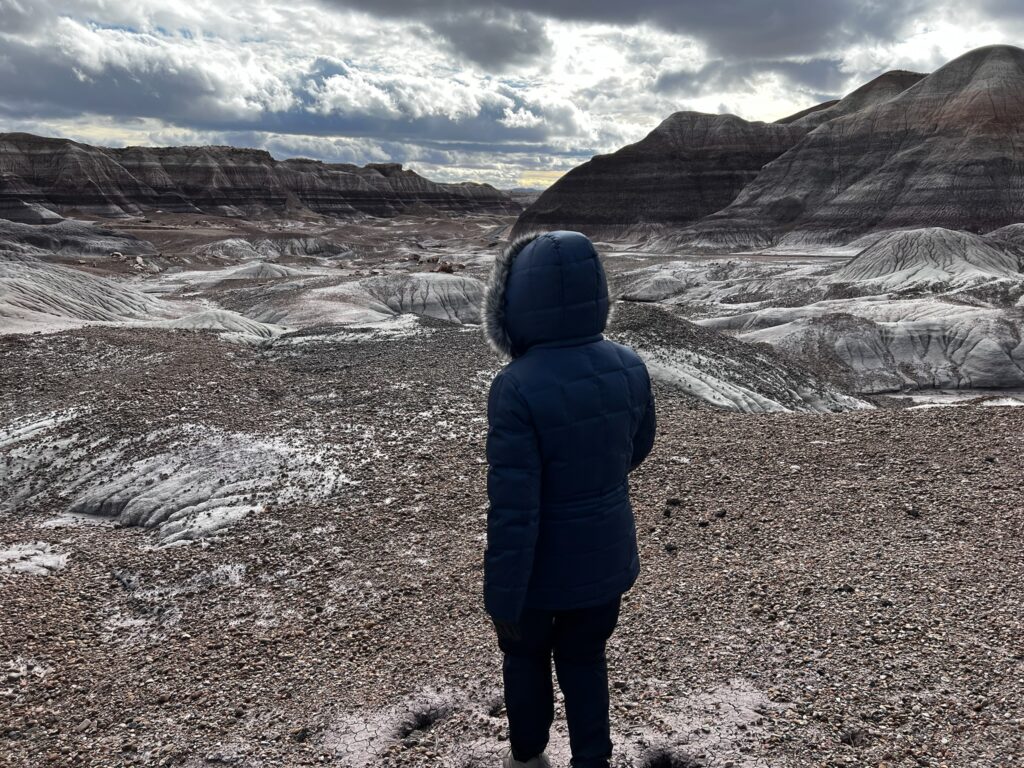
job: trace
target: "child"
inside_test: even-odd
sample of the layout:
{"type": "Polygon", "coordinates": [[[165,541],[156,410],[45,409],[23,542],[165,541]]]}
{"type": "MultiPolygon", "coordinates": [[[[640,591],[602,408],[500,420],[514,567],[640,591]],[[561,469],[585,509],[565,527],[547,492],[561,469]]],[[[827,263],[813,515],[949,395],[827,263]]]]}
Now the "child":
{"type": "Polygon", "coordinates": [[[491,345],[511,361],[493,380],[488,403],[488,543],[485,558],[485,607],[494,622],[504,657],[503,672],[511,749],[505,768],[547,768],[550,764],[544,754],[553,717],[552,655],[564,699],[574,768],[608,768],[612,750],[605,645],[617,623],[621,596],[635,583],[639,570],[634,518],[630,504],[627,477],[651,451],[655,433],[655,409],[647,368],[633,350],[602,338],[610,307],[606,276],[593,244],[580,233],[560,231],[518,239],[497,258],[485,298],[484,327],[491,345]]]}

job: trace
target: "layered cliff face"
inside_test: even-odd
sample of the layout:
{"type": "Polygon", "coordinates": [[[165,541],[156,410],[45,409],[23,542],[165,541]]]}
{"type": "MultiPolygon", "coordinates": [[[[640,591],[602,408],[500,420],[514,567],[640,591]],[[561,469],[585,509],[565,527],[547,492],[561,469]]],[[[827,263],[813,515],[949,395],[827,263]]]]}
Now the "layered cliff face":
{"type": "MultiPolygon", "coordinates": [[[[924,78],[896,96],[824,122],[790,150],[768,165],[731,205],[694,226],[692,240],[701,244],[740,247],[847,242],[866,232],[925,226],[984,231],[1024,220],[1024,156],[1019,149],[1024,130],[1024,50],[1008,46],[993,46],[972,51],[924,78]]],[[[814,112],[795,122],[816,119],[814,112]]]]}
{"type": "Polygon", "coordinates": [[[37,204],[59,211],[76,210],[100,215],[119,216],[140,211],[140,204],[152,205],[159,202],[155,192],[135,178],[102,150],[66,140],[42,138],[27,134],[2,134],[0,138],[0,199],[17,200],[31,204],[37,204]]]}
{"type": "Polygon", "coordinates": [[[763,166],[797,142],[809,130],[801,125],[749,122],[733,115],[714,115],[682,111],[669,117],[645,138],[610,155],[600,155],[574,169],[544,192],[520,217],[515,228],[516,234],[536,229],[567,229],[580,231],[592,237],[616,237],[628,232],[643,234],[646,229],[684,226],[726,206],[744,186],[755,178],[763,166]]]}
{"type": "Polygon", "coordinates": [[[334,217],[359,213],[389,217],[418,206],[441,211],[513,213],[521,209],[509,196],[486,184],[437,184],[395,164],[375,164],[362,167],[301,159],[278,161],[265,151],[227,147],[99,148],[61,139],[50,139],[24,134],[0,134],[0,201],[18,201],[59,211],[121,217],[151,210],[243,216],[309,211],[334,217]]]}

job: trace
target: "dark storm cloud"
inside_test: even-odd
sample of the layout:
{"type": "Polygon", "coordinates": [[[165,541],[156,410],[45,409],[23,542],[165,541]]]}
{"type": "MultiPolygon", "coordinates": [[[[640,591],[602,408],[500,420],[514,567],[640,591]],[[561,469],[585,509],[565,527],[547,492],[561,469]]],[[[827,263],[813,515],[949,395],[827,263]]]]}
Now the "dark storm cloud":
{"type": "Polygon", "coordinates": [[[683,70],[661,73],[653,85],[658,92],[689,97],[756,87],[755,79],[760,74],[775,73],[794,85],[819,94],[833,94],[844,85],[845,77],[840,68],[841,61],[833,58],[819,58],[806,61],[762,60],[731,62],[715,60],[696,70],[683,70]]]}
{"type": "Polygon", "coordinates": [[[139,65],[109,63],[101,73],[87,76],[79,68],[76,61],[60,52],[16,40],[7,40],[0,54],[0,113],[22,117],[64,117],[90,112],[118,117],[160,117],[175,115],[185,124],[229,118],[216,99],[224,94],[197,69],[176,67],[172,61],[149,61],[139,65]]]}
{"type": "Polygon", "coordinates": [[[31,10],[28,5],[10,0],[0,0],[0,29],[10,33],[18,33],[34,28],[35,22],[31,10]]]}
{"type": "Polygon", "coordinates": [[[528,64],[540,58],[548,51],[551,44],[539,19],[533,15],[494,10],[453,14],[445,14],[430,20],[429,27],[442,38],[447,49],[457,56],[479,64],[487,70],[500,72],[517,65],[528,64]]]}
{"type": "Polygon", "coordinates": [[[327,7],[360,10],[378,17],[419,21],[452,53],[460,58],[480,65],[489,71],[502,72],[513,66],[534,62],[541,59],[549,51],[552,42],[545,33],[541,19],[537,14],[522,11],[510,4],[484,2],[480,3],[452,1],[428,2],[405,1],[381,2],[374,0],[321,0],[321,4],[327,7]]]}
{"type": "Polygon", "coordinates": [[[1016,18],[1024,20],[1024,4],[1017,0],[976,0],[975,6],[988,15],[1004,19],[1009,18],[1016,18]]]}
{"type": "Polygon", "coordinates": [[[378,16],[417,19],[429,25],[438,25],[441,19],[466,18],[458,33],[448,38],[453,46],[465,45],[488,13],[527,14],[557,19],[622,24],[649,23],[669,31],[693,36],[703,41],[718,55],[748,58],[767,58],[810,55],[862,40],[890,39],[898,35],[907,19],[932,4],[925,0],[827,0],[734,0],[730,2],[711,2],[705,0],[368,0],[321,0],[325,5],[359,9],[378,16]]]}

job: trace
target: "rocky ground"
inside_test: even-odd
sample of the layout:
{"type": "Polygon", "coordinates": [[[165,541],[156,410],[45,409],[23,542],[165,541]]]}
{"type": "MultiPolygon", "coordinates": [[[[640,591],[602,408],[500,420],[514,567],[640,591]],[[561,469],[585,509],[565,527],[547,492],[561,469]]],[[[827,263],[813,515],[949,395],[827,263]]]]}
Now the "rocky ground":
{"type": "MultiPolygon", "coordinates": [[[[483,451],[486,387],[498,365],[475,330],[424,318],[404,332],[310,329],[255,346],[232,345],[209,334],[149,329],[83,328],[52,335],[0,336],[0,478],[6,478],[0,512],[0,764],[15,766],[493,766],[506,746],[496,646],[480,602],[485,501],[483,451]],[[160,436],[188,431],[194,425],[259,444],[310,436],[320,450],[304,464],[284,463],[242,500],[242,514],[211,536],[169,547],[162,528],[122,525],[119,516],[66,515],[74,500],[67,481],[78,470],[112,472],[112,444],[126,467],[167,450],[160,436]],[[42,441],[54,449],[27,457],[25,446],[42,441]]],[[[610,646],[616,747],[620,766],[938,766],[989,768],[1024,761],[1024,469],[1024,408],[883,409],[840,414],[745,415],[718,411],[659,386],[659,435],[654,453],[632,480],[643,568],[610,646]]],[[[561,714],[551,749],[558,764],[568,764],[561,714]]]]}

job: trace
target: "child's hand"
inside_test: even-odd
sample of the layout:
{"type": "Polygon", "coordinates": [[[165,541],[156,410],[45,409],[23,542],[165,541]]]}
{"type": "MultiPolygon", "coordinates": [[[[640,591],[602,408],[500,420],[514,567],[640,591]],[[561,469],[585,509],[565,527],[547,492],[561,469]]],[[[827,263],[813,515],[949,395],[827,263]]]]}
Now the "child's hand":
{"type": "Polygon", "coordinates": [[[499,621],[495,620],[494,625],[499,639],[513,642],[517,642],[522,639],[520,627],[517,623],[508,621],[499,621]]]}

